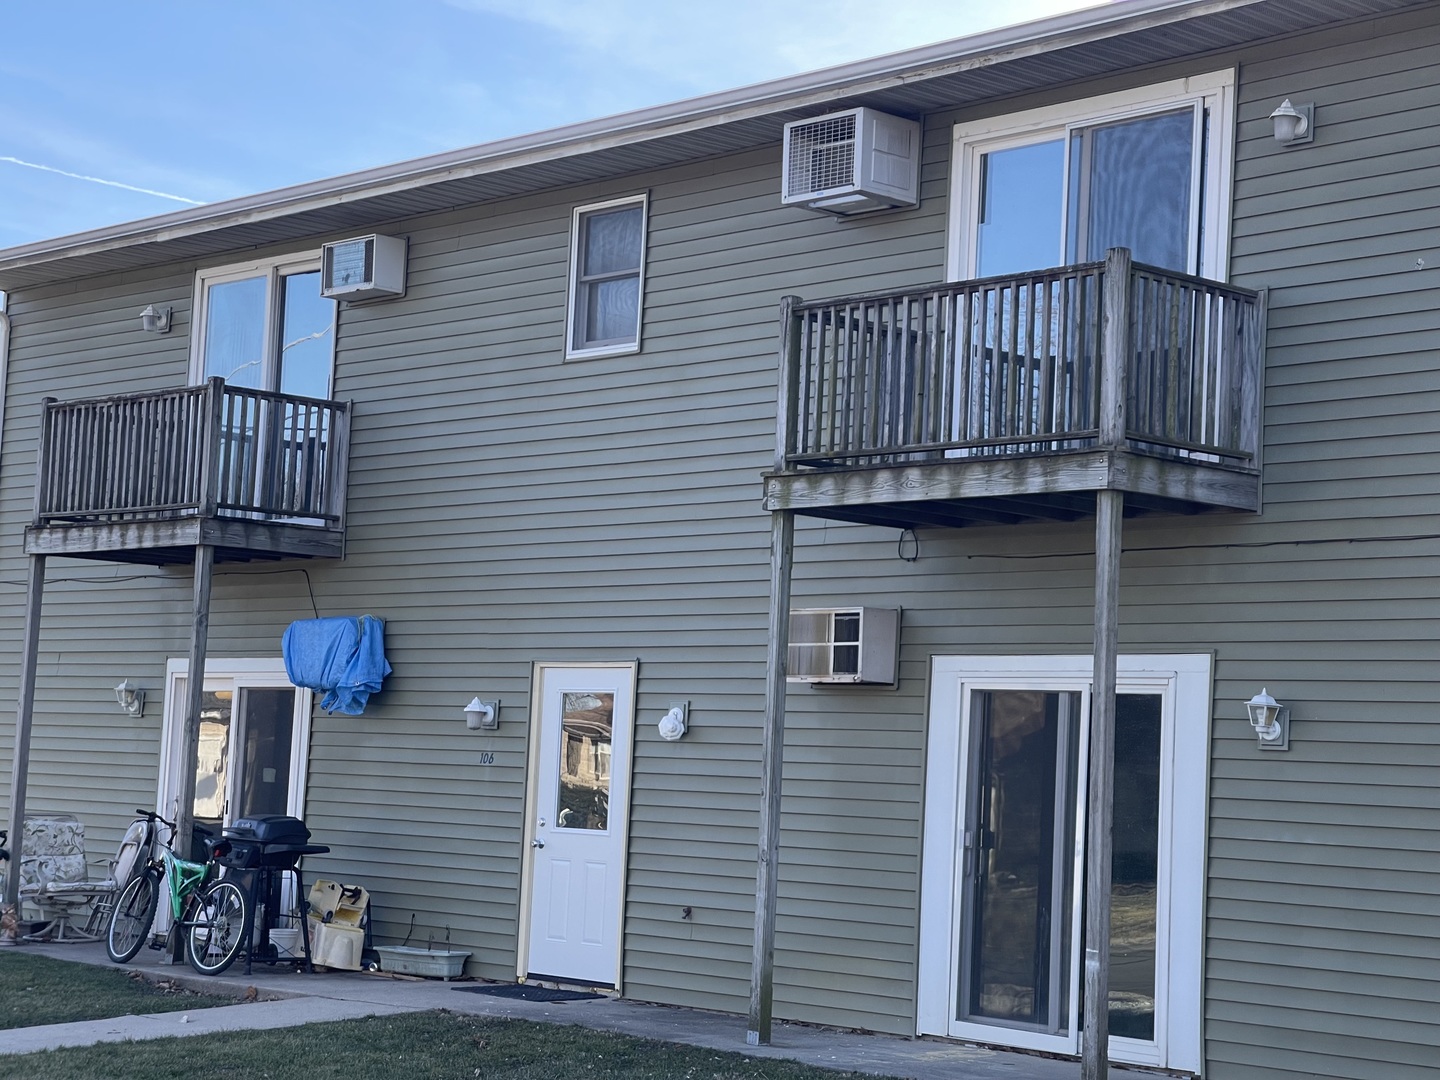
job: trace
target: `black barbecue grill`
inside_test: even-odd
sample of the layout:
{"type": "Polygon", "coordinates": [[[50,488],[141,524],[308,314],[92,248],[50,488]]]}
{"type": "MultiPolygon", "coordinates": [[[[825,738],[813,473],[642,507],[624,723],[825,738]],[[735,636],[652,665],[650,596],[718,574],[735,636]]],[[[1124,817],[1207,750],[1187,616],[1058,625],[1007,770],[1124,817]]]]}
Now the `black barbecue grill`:
{"type": "Polygon", "coordinates": [[[250,974],[252,959],[258,955],[263,959],[270,957],[269,939],[279,898],[281,874],[294,873],[296,894],[300,909],[301,935],[307,972],[312,970],[310,946],[304,920],[306,901],[299,866],[302,856],[330,852],[329,846],[310,844],[310,831],[300,819],[284,815],[257,815],[237,819],[222,831],[222,842],[216,845],[216,861],[235,872],[232,876],[247,893],[252,912],[263,907],[264,917],[254,922],[246,946],[245,974],[250,974]]]}

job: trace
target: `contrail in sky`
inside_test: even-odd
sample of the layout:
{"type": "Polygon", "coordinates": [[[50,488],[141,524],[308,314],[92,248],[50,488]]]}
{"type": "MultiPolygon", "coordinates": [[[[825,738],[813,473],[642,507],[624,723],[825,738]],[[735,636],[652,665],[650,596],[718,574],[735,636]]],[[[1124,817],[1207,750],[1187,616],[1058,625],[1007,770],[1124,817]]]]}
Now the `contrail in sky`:
{"type": "Polygon", "coordinates": [[[0,161],[60,175],[67,177],[192,205],[206,205],[201,201],[172,194],[96,177],[76,173],[45,165],[29,162],[10,156],[0,156],[0,161]]]}

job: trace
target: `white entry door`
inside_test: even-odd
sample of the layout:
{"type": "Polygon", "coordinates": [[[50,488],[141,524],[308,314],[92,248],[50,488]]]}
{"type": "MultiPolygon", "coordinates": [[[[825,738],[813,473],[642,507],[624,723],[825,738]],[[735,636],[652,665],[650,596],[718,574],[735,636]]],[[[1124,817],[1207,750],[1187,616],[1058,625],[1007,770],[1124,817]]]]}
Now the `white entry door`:
{"type": "Polygon", "coordinates": [[[535,696],[536,742],[529,803],[528,856],[528,946],[519,974],[598,986],[618,986],[627,831],[630,752],[636,666],[627,664],[583,666],[538,665],[535,696]]]}
{"type": "MultiPolygon", "coordinates": [[[[1086,783],[1092,659],[1088,656],[935,657],[928,742],[919,983],[919,1032],[1065,1054],[1078,1053],[1081,1032],[1086,783]]],[[[1109,1002],[1110,1058],[1117,1061],[1192,1071],[1200,1066],[1200,1000],[1206,761],[1209,727],[1210,659],[1207,655],[1120,656],[1115,724],[1109,1002]]]]}

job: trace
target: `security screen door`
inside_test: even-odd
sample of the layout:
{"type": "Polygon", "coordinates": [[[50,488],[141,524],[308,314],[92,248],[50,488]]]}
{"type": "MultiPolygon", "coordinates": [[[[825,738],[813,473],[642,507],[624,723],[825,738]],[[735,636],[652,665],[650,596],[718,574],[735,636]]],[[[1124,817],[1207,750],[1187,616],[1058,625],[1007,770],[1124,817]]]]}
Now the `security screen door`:
{"type": "Polygon", "coordinates": [[[635,672],[633,664],[566,667],[541,665],[537,672],[538,737],[530,799],[528,945],[520,974],[596,986],[618,986],[628,814],[629,773],[635,672]]]}

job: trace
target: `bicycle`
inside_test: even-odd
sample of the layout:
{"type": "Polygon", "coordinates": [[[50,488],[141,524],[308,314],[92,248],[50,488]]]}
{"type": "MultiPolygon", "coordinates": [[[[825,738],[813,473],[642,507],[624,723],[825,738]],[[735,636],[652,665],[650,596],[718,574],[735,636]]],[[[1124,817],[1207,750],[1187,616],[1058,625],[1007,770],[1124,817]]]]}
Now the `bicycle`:
{"type": "Polygon", "coordinates": [[[202,863],[181,859],[173,851],[175,824],[150,811],[136,810],[148,825],[146,862],[117,899],[106,934],[106,953],[116,964],[131,961],[145,941],[157,911],[162,880],[169,885],[173,933],[184,933],[188,964],[201,974],[216,975],[227,969],[239,955],[250,934],[253,915],[246,891],[224,877],[216,877],[216,857],[224,854],[225,841],[212,847],[210,860],[202,863]],[[160,840],[159,825],[169,829],[169,841],[160,840]]]}

